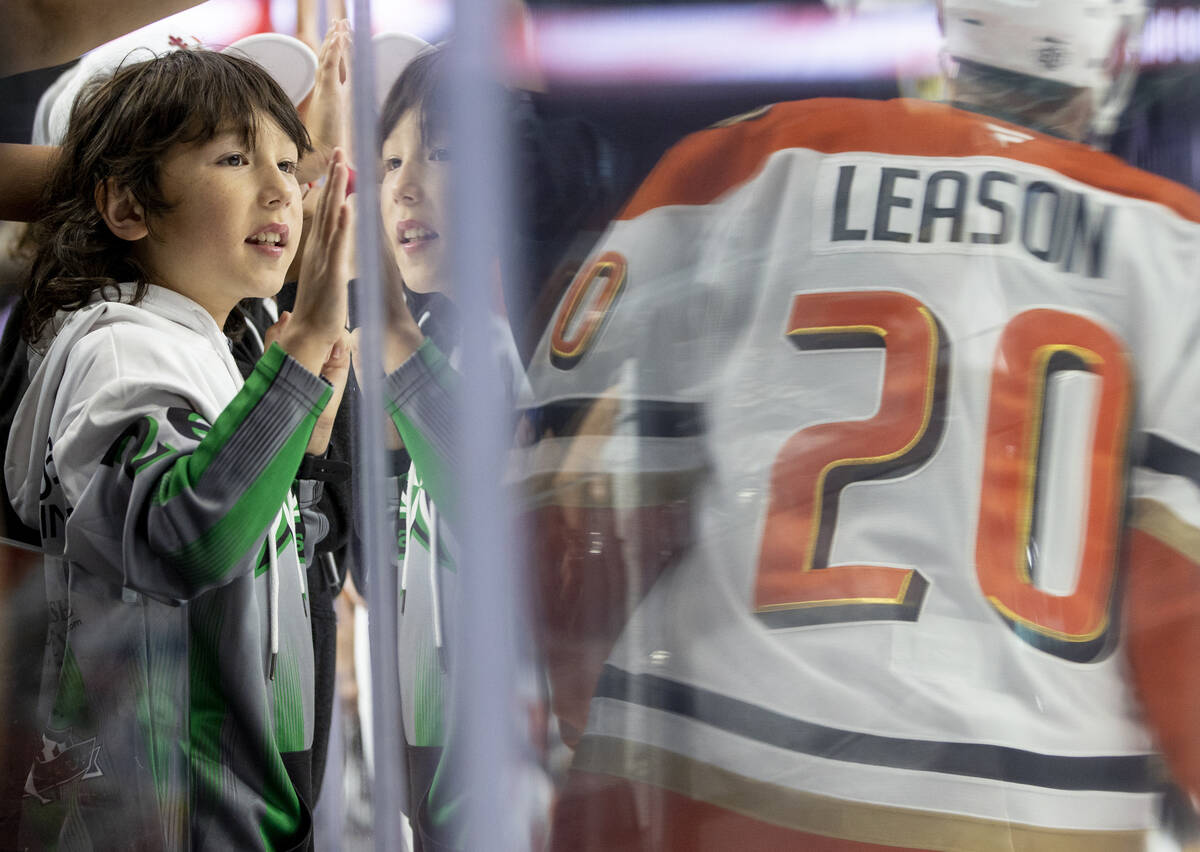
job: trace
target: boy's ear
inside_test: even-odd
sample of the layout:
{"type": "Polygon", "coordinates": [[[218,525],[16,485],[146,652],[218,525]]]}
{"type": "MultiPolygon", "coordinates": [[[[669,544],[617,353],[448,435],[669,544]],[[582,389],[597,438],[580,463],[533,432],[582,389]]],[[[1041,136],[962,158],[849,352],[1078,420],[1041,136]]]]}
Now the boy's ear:
{"type": "Polygon", "coordinates": [[[96,186],[94,197],[97,208],[110,231],[118,238],[132,242],[145,237],[148,233],[144,210],[127,186],[119,184],[111,177],[96,186]]]}

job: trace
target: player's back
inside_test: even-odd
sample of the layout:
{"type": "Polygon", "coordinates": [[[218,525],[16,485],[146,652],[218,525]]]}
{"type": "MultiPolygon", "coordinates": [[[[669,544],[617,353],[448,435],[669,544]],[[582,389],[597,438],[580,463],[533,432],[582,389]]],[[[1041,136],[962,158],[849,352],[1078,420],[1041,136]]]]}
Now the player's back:
{"type": "MultiPolygon", "coordinates": [[[[1193,352],[1200,316],[1191,296],[1200,214],[1196,196],[1083,146],[1055,140],[982,116],[918,102],[812,101],[783,105],[692,137],[667,156],[607,235],[593,270],[578,277],[530,366],[537,400],[548,410],[613,389],[621,401],[612,439],[578,470],[611,474],[619,527],[644,522],[636,508],[661,504],[682,479],[694,480],[692,545],[655,583],[632,615],[599,678],[575,768],[656,791],[660,848],[796,848],[793,832],[917,849],[1140,849],[1140,830],[1154,823],[1161,771],[1128,678],[1119,629],[1120,550],[1125,520],[1162,530],[1156,519],[1200,520],[1200,500],[1165,459],[1200,446],[1188,413],[1200,374],[1193,352]]],[[[624,565],[637,571],[647,535],[622,534],[624,565]]],[[[561,437],[535,449],[535,469],[560,467],[561,437]]]]}

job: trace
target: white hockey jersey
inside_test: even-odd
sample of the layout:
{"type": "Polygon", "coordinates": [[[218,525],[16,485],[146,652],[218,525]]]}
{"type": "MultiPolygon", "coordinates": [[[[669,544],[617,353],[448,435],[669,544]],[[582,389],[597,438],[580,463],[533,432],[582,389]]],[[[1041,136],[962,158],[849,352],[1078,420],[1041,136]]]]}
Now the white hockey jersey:
{"type": "Polygon", "coordinates": [[[544,525],[539,535],[566,541],[561,574],[542,579],[547,618],[567,631],[611,623],[611,617],[567,617],[553,607],[579,605],[566,587],[603,566],[626,573],[607,600],[618,610],[648,587],[612,646],[598,631],[575,666],[552,659],[552,672],[569,673],[555,704],[572,728],[571,702],[593,688],[585,731],[575,754],[574,785],[610,805],[626,801],[640,815],[608,832],[569,791],[558,819],[556,846],[611,849],[623,829],[638,835],[644,849],[1141,849],[1166,777],[1155,735],[1186,783],[1195,739],[1181,721],[1190,689],[1157,662],[1164,646],[1184,654],[1166,619],[1122,625],[1122,594],[1187,589],[1200,554],[1200,197],[1094,150],[934,103],[819,100],[780,104],[689,137],[664,157],[572,284],[529,367],[541,438],[529,451],[528,474],[544,525]],[[688,497],[692,529],[689,548],[659,575],[652,564],[671,545],[648,528],[649,511],[688,497]],[[1141,643],[1131,676],[1127,638],[1141,643]],[[547,511],[569,530],[546,533],[547,511]],[[595,779],[622,779],[619,795],[595,779]]]}

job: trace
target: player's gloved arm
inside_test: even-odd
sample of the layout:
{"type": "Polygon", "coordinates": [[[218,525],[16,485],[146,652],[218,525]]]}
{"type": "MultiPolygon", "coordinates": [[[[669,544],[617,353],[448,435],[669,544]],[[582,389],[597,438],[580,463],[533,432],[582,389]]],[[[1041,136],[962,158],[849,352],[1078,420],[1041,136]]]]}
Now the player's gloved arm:
{"type": "Polygon", "coordinates": [[[1200,716],[1200,569],[1200,528],[1183,520],[1161,501],[1142,497],[1133,501],[1126,551],[1125,625],[1131,674],[1148,721],[1176,781],[1196,803],[1200,800],[1200,733],[1196,721],[1200,716]]]}
{"type": "MultiPolygon", "coordinates": [[[[1147,338],[1139,354],[1139,399],[1146,402],[1132,443],[1134,453],[1124,546],[1123,635],[1131,676],[1147,720],[1175,780],[1195,802],[1200,801],[1200,671],[1200,505],[1200,440],[1194,402],[1200,383],[1200,360],[1196,343],[1200,338],[1200,316],[1180,315],[1147,338]]],[[[1180,304],[1188,304],[1185,294],[1191,292],[1195,259],[1190,253],[1180,258],[1179,274],[1163,281],[1178,281],[1180,304]]]]}
{"type": "Polygon", "coordinates": [[[102,436],[105,450],[75,504],[67,524],[66,557],[121,585],[164,600],[185,600],[253,570],[262,540],[284,507],[315,423],[333,393],[327,382],[307,371],[275,344],[263,356],[241,390],[210,426],[188,406],[173,404],[154,388],[123,389],[115,382],[101,388],[53,446],[59,470],[81,469],[89,460],[76,458],[102,436]]]}

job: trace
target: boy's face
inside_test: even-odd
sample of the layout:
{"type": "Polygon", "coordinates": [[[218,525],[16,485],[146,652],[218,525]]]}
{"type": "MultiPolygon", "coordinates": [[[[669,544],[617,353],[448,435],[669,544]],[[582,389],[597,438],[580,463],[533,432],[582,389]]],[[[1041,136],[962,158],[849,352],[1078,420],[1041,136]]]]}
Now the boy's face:
{"type": "Polygon", "coordinates": [[[436,144],[427,145],[421,140],[420,117],[418,110],[412,109],[403,114],[383,144],[381,152],[382,181],[381,194],[381,212],[386,239],[407,287],[416,292],[448,292],[450,286],[449,245],[449,150],[444,139],[431,140],[436,144]]]}
{"type": "Polygon", "coordinates": [[[279,291],[298,246],[302,227],[302,207],[296,167],[299,156],[296,145],[271,118],[260,115],[254,147],[235,132],[222,132],[203,144],[179,144],[169,150],[161,162],[159,176],[163,197],[174,207],[149,222],[152,235],[139,241],[135,250],[154,281],[187,296],[207,309],[220,326],[239,300],[248,297],[271,297],[279,291]]]}

